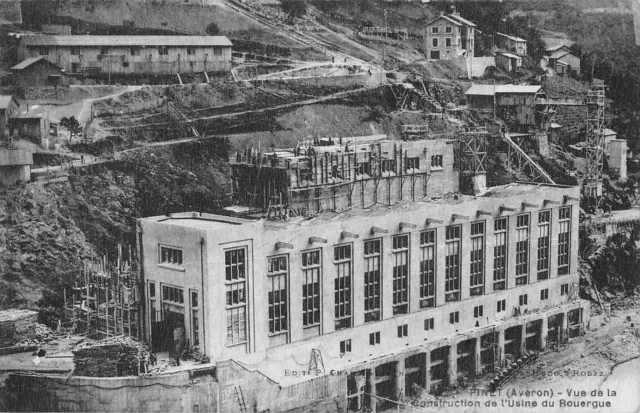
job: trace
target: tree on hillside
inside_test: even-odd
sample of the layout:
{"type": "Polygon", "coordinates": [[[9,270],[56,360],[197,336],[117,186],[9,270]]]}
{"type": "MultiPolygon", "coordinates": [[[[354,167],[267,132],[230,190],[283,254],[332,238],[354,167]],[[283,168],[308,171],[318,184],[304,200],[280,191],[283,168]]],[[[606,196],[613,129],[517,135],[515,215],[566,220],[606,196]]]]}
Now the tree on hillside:
{"type": "Polygon", "coordinates": [[[207,26],[205,30],[206,34],[212,36],[216,36],[221,34],[221,31],[216,23],[212,22],[207,26]]]}
{"type": "Polygon", "coordinates": [[[610,237],[607,241],[600,254],[593,264],[593,279],[599,288],[607,287],[613,290],[624,291],[629,294],[633,294],[639,283],[639,278],[636,269],[640,268],[639,251],[638,247],[636,246],[634,234],[617,233],[610,237]]]}
{"type": "Polygon", "coordinates": [[[291,21],[295,18],[301,18],[306,15],[307,8],[306,4],[304,0],[282,0],[281,4],[283,12],[289,16],[289,20],[291,21]]]}
{"type": "Polygon", "coordinates": [[[82,132],[82,128],[80,124],[77,119],[73,116],[69,117],[63,117],[60,121],[60,125],[66,128],[70,133],[70,140],[72,140],[74,136],[79,134],[82,132]]]}

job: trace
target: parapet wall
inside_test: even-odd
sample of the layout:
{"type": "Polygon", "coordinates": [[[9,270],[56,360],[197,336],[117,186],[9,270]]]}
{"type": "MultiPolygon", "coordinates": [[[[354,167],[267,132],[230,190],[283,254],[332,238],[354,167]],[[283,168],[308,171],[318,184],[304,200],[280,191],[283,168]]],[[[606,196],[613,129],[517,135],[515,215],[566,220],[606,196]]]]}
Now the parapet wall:
{"type": "Polygon", "coordinates": [[[17,373],[10,376],[5,383],[9,397],[7,407],[9,411],[65,411],[102,412],[142,411],[191,412],[216,412],[218,387],[214,377],[214,367],[209,370],[185,372],[164,375],[153,378],[133,377],[102,378],[84,377],[72,377],[68,379],[64,376],[38,376],[17,373]]]}

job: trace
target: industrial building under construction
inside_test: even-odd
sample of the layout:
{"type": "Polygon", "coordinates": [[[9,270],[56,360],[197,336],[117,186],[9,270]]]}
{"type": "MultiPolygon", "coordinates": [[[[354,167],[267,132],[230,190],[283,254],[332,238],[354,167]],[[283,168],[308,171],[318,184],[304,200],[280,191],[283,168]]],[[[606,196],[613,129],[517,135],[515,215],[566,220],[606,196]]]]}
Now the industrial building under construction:
{"type": "Polygon", "coordinates": [[[222,411],[281,411],[326,403],[337,403],[349,412],[384,408],[422,388],[432,393],[486,374],[502,376],[501,369],[544,348],[550,343],[559,343],[581,334],[589,317],[588,304],[578,298],[578,221],[580,188],[544,183],[517,183],[487,188],[484,167],[487,139],[495,138],[484,127],[462,131],[455,137],[390,141],[385,136],[321,139],[289,149],[257,151],[254,147],[230,155],[235,206],[227,208],[237,216],[185,213],[140,219],[139,228],[146,301],[145,335],[153,347],[169,340],[167,334],[177,325],[184,327],[188,340],[215,363],[222,411]]]}

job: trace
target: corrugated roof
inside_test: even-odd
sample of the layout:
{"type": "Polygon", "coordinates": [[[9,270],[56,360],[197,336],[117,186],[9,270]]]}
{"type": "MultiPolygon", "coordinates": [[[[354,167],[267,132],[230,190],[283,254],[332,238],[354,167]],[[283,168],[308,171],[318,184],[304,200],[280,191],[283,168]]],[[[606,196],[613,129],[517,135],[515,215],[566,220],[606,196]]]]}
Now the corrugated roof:
{"type": "Polygon", "coordinates": [[[52,105],[28,105],[22,106],[17,110],[9,117],[16,119],[26,119],[41,118],[48,117],[52,105]]]}
{"type": "Polygon", "coordinates": [[[63,69],[59,66],[47,60],[42,56],[38,57],[32,58],[27,59],[16,65],[11,68],[11,70],[22,70],[41,60],[45,60],[48,63],[59,68],[62,72],[63,69]]]}
{"type": "Polygon", "coordinates": [[[472,85],[470,89],[467,90],[465,94],[468,95],[482,95],[493,96],[496,92],[497,85],[472,85]]]}
{"type": "Polygon", "coordinates": [[[79,35],[28,35],[21,38],[22,44],[29,46],[121,46],[125,47],[140,46],[147,46],[151,47],[164,46],[232,46],[230,40],[224,36],[101,36],[79,35]]]}
{"type": "Polygon", "coordinates": [[[541,90],[541,86],[537,85],[474,85],[469,89],[467,90],[466,95],[482,95],[493,96],[494,94],[507,93],[536,93],[541,90]]]}
{"type": "Polygon", "coordinates": [[[13,95],[0,95],[0,109],[8,109],[12,100],[13,101],[18,105],[18,104],[13,95]]]}
{"type": "Polygon", "coordinates": [[[498,32],[497,35],[507,38],[514,41],[521,42],[526,42],[526,40],[515,36],[513,36],[498,32]]]}

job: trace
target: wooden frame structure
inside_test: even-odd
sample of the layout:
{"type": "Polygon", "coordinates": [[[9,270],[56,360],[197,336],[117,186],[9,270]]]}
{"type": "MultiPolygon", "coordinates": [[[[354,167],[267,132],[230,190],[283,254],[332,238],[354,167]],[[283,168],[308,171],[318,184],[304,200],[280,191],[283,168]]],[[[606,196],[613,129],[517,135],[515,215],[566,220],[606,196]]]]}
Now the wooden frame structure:
{"type": "Polygon", "coordinates": [[[138,340],[142,339],[141,295],[139,277],[132,264],[132,251],[129,247],[128,261],[122,260],[122,246],[118,244],[118,257],[116,263],[109,263],[105,257],[99,260],[89,261],[85,260],[82,277],[76,281],[70,292],[64,291],[64,309],[65,321],[70,324],[77,334],[84,334],[92,338],[101,339],[124,334],[138,340]]]}
{"type": "Polygon", "coordinates": [[[292,150],[272,150],[264,152],[250,148],[230,156],[232,175],[234,203],[249,207],[253,212],[266,211],[268,217],[274,216],[284,218],[292,215],[307,215],[325,211],[339,211],[355,206],[365,207],[378,203],[387,205],[404,200],[415,200],[427,195],[427,185],[431,172],[427,157],[430,140],[406,142],[380,139],[365,139],[366,143],[357,143],[356,138],[346,138],[344,144],[312,145],[300,145],[292,150]]]}

